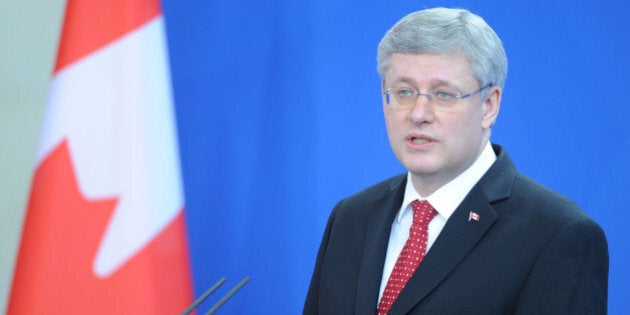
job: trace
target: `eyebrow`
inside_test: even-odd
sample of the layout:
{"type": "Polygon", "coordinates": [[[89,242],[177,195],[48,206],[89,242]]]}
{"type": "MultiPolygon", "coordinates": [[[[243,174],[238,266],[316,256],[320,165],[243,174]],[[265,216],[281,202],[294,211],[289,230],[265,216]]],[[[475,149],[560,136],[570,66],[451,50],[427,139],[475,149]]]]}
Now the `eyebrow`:
{"type": "MultiPolygon", "coordinates": [[[[434,79],[430,81],[430,85],[432,89],[436,87],[438,87],[442,86],[451,88],[456,89],[460,89],[459,85],[455,84],[454,82],[440,79],[434,79]]],[[[403,83],[408,84],[412,86],[417,86],[417,85],[413,79],[409,77],[403,76],[404,77],[399,77],[395,79],[390,83],[394,84],[403,83]]],[[[385,82],[385,80],[382,81],[385,82]]]]}

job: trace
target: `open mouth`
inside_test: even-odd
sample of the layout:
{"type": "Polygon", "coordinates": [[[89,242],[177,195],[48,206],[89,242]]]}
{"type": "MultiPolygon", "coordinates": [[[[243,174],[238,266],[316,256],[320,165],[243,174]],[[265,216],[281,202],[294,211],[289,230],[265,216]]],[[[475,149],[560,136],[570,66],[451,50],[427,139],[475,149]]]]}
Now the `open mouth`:
{"type": "Polygon", "coordinates": [[[427,136],[421,135],[411,135],[406,139],[413,144],[425,144],[436,141],[432,138],[427,136]]]}
{"type": "Polygon", "coordinates": [[[417,137],[412,137],[411,140],[412,143],[417,144],[422,144],[427,143],[431,141],[430,139],[417,137]]]}

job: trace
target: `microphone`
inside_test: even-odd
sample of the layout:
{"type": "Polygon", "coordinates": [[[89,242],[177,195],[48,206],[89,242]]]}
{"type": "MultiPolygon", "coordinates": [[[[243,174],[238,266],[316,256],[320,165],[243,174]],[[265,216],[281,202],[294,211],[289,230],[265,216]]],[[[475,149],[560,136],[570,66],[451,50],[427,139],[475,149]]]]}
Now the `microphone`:
{"type": "MultiPolygon", "coordinates": [[[[211,308],[205,315],[212,315],[224,304],[242,288],[250,279],[250,277],[246,276],[234,287],[217,302],[211,308]]],[[[204,301],[226,281],[226,277],[223,277],[220,279],[197,299],[181,314],[183,315],[187,315],[191,313],[195,309],[204,301]]]]}
{"type": "Polygon", "coordinates": [[[181,314],[183,315],[187,315],[189,314],[208,297],[219,287],[226,281],[226,277],[223,277],[220,279],[197,299],[181,314]]]}
{"type": "Polygon", "coordinates": [[[234,295],[235,295],[237,291],[241,289],[250,279],[250,278],[251,277],[247,276],[244,278],[234,287],[216,303],[212,306],[213,307],[204,314],[206,315],[211,315],[213,314],[234,295]]]}

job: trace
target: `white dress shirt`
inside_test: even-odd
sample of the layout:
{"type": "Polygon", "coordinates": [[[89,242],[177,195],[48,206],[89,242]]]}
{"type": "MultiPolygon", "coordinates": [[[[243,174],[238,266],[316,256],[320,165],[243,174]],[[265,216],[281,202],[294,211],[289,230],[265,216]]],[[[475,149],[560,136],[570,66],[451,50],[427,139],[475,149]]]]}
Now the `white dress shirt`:
{"type": "Polygon", "coordinates": [[[398,257],[408,238],[409,231],[413,221],[413,211],[410,203],[415,200],[427,200],[436,210],[439,214],[429,223],[428,230],[428,240],[426,250],[428,252],[442,230],[451,215],[463,200],[473,187],[481,178],[496,160],[496,156],[489,141],[477,160],[466,170],[458,176],[437,190],[429,196],[425,197],[421,196],[415,189],[411,180],[411,174],[408,173],[403,202],[392,225],[389,241],[382,277],[379,296],[379,302],[398,257]]]}

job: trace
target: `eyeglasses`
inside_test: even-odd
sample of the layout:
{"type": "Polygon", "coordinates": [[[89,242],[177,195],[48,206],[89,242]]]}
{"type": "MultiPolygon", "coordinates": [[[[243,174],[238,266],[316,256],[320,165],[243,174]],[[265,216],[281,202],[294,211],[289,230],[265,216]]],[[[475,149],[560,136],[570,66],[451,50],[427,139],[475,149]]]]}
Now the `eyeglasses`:
{"type": "Polygon", "coordinates": [[[426,96],[435,109],[442,110],[453,110],[458,101],[467,98],[492,86],[492,84],[489,84],[475,91],[469,93],[463,94],[446,90],[433,90],[426,93],[421,93],[414,89],[404,87],[402,88],[394,88],[386,89],[384,93],[387,105],[391,108],[396,109],[408,109],[415,106],[417,100],[420,95],[426,96]]]}

